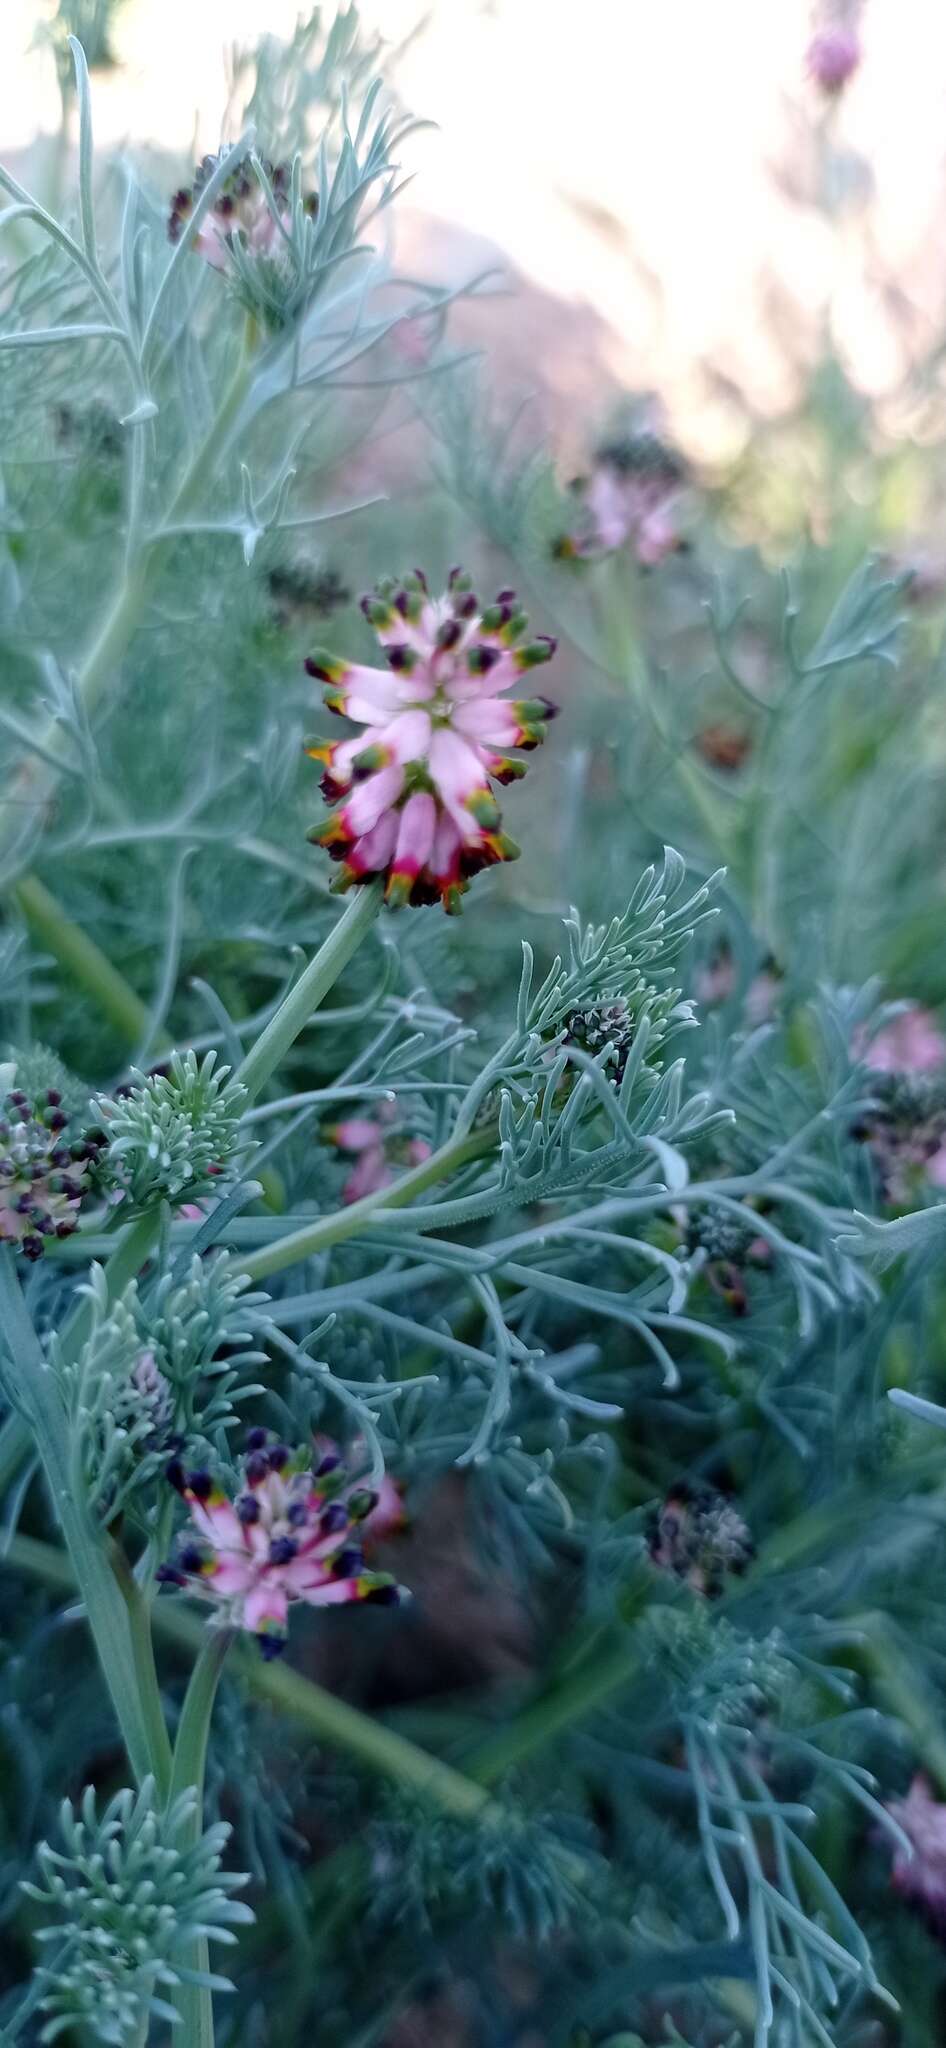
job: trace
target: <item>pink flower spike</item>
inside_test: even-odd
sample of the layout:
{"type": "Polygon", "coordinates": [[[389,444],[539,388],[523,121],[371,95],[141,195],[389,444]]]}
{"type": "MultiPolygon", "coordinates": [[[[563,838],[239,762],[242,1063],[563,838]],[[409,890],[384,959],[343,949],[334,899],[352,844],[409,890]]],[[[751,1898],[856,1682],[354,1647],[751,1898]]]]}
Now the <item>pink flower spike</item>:
{"type": "Polygon", "coordinates": [[[483,867],[517,857],[518,847],[502,832],[499,806],[491,783],[507,784],[525,773],[525,762],[495,748],[530,750],[540,744],[555,708],[542,696],[509,702],[502,693],[518,684],[524,672],[551,659],[555,644],[546,638],[525,642],[526,619],[508,590],[483,608],[460,571],[453,571],[445,595],[433,599],[419,571],[406,578],[400,589],[390,579],[362,604],[386,654],[391,673],[346,663],[320,651],[309,658],[306,669],[325,684],[327,706],[365,728],[361,740],[307,744],[307,752],[325,765],[321,788],[328,803],[339,806],[308,836],[342,864],[335,888],[344,889],[377,875],[384,878],[389,906],[441,902],[446,911],[455,912],[471,877],[483,867]]]}
{"type": "Polygon", "coordinates": [[[243,1470],[244,1488],[232,1502],[206,1473],[172,1474],[190,1512],[197,1541],[183,1542],[162,1577],[196,1592],[214,1605],[222,1624],[255,1634],[265,1655],[275,1655],[285,1642],[290,1605],[299,1600],[313,1606],[368,1600],[396,1600],[400,1593],[388,1575],[365,1570],[361,1530],[380,1498],[353,1483],[339,1460],[318,1458],[302,1453],[293,1456],[261,1429],[250,1432],[243,1470]]]}
{"type": "Polygon", "coordinates": [[[891,1874],[892,1886],[907,1899],[921,1908],[938,1932],[946,1932],[946,1803],[936,1798],[926,1777],[919,1773],[913,1780],[905,1798],[887,1802],[886,1810],[903,1831],[914,1849],[911,1857],[902,1846],[896,1849],[891,1874]]]}
{"type": "Polygon", "coordinates": [[[914,1005],[896,1016],[867,1043],[862,1033],[854,1050],[871,1069],[884,1072],[919,1073],[933,1071],[946,1061],[946,1039],[931,1011],[914,1005]]]}

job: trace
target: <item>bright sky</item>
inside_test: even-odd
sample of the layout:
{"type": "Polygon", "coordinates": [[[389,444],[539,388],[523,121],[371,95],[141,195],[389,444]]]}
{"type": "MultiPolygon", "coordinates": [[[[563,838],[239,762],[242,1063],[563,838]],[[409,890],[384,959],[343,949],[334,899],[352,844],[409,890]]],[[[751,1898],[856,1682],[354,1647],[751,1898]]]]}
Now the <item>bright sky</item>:
{"type": "MultiPolygon", "coordinates": [[[[814,324],[829,285],[855,373],[865,387],[881,392],[896,376],[901,361],[889,312],[889,280],[905,286],[925,326],[946,304],[946,12],[938,0],[867,0],[862,26],[864,64],[843,105],[839,136],[847,152],[869,158],[876,187],[868,230],[862,218],[835,238],[812,206],[779,192],[774,171],[804,169],[814,94],[804,77],[804,52],[811,25],[810,0],[580,0],[432,0],[426,26],[402,59],[399,77],[404,99],[439,125],[407,146],[414,204],[504,248],[519,269],[544,289],[591,306],[615,332],[610,364],[618,373],[655,376],[680,395],[706,359],[747,386],[761,406],[777,405],[784,391],[784,365],[764,306],[771,287],[787,291],[814,324]]],[[[188,154],[196,131],[202,148],[217,145],[223,96],[221,54],[224,44],[292,28],[301,0],[129,0],[118,34],[122,73],[95,83],[96,127],[102,140],[155,138],[188,154]]],[[[43,12],[43,0],[0,0],[0,146],[19,147],[58,119],[50,60],[27,49],[43,12]]],[[[363,0],[362,16],[397,44],[415,26],[425,0],[363,0]]]]}

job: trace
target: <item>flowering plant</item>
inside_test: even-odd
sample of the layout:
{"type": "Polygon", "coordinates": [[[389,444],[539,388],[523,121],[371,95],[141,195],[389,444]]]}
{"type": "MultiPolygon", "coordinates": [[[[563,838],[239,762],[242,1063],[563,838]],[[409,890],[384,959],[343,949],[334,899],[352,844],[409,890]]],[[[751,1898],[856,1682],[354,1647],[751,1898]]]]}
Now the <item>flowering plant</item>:
{"type": "MultiPolygon", "coordinates": [[[[97,154],[79,16],[100,63],[117,62],[110,0],[60,0],[55,25],[65,121],[38,198],[7,171],[0,309],[0,797],[0,1911],[0,2041],[255,2048],[265,2037],[457,2048],[926,2048],[941,2024],[946,1769],[941,1499],[946,983],[940,946],[943,666],[892,537],[857,568],[878,422],[839,454],[840,358],[824,365],[798,436],[836,486],[786,539],[748,456],[722,477],[637,402],[603,433],[582,421],[588,482],[562,492],[563,450],[530,446],[453,335],[451,290],[398,276],[386,223],[411,130],[350,7],[233,55],[229,134],[188,185],[97,154]],[[313,677],[339,726],[310,743],[313,677]],[[553,658],[561,720],[528,678],[553,658]],[[409,449],[390,469],[382,416],[409,449]]],[[[843,110],[835,15],[819,17],[814,146],[829,153],[843,110]]],[[[940,343],[908,391],[936,389],[940,343]]]]}

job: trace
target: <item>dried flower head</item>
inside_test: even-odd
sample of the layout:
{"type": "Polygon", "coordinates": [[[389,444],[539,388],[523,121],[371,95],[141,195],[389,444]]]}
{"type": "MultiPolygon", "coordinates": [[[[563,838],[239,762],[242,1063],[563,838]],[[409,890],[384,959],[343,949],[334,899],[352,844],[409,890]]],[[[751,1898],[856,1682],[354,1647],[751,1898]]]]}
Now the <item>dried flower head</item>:
{"type": "Polygon", "coordinates": [[[356,1163],[342,1190],[343,1202],[350,1204],[393,1183],[400,1170],[421,1164],[430,1157],[431,1145],[422,1138],[408,1135],[400,1126],[397,1104],[382,1101],[370,1116],[350,1117],[323,1128],[323,1138],[339,1150],[355,1159],[356,1163]]]}
{"type": "Polygon", "coordinates": [[[286,1641],[289,1604],[300,1600],[313,1607],[364,1600],[396,1603],[402,1594],[389,1575],[365,1570],[361,1533],[363,1524],[378,1504],[377,1493],[353,1480],[334,1452],[290,1451],[262,1430],[250,1431],[243,1466],[243,1488],[232,1502],[204,1471],[186,1473],[173,1464],[168,1474],[190,1507],[196,1537],[181,1544],[173,1562],[162,1570],[163,1579],[199,1592],[215,1604],[224,1623],[254,1633],[266,1658],[279,1654],[286,1641]]]}
{"type": "Polygon", "coordinates": [[[727,1575],[743,1573],[755,1552],[752,1536],[737,1508],[713,1487],[680,1481],[671,1488],[660,1505],[652,1511],[647,1528],[648,1550],[653,1563],[708,1597],[720,1595],[727,1575]]]}
{"type": "Polygon", "coordinates": [[[326,745],[314,741],[306,750],[325,767],[321,788],[329,801],[341,800],[328,821],[309,835],[343,865],[337,889],[384,875],[389,904],[440,902],[455,913],[471,876],[487,865],[517,857],[518,848],[503,832],[491,781],[504,784],[525,774],[525,763],[502,749],[534,749],[544,738],[554,708],[545,698],[511,701],[503,695],[527,671],[550,660],[556,643],[547,638],[524,642],[527,619],[507,589],[488,607],[481,607],[465,575],[453,569],[445,595],[431,599],[424,576],[416,570],[400,587],[388,579],[362,605],[386,652],[390,671],[349,664],[319,652],[305,664],[327,687],[327,706],[366,728],[357,737],[326,745]]]}
{"type": "Polygon", "coordinates": [[[106,1141],[105,1133],[98,1128],[84,1129],[71,1117],[61,1089],[53,1086],[31,1092],[15,1087],[16,1063],[4,1062],[6,1088],[0,1099],[0,1239],[15,1244],[28,1259],[38,1259],[48,1238],[70,1236],[77,1228],[81,1202],[89,1190],[106,1141]]]}
{"type": "Polygon", "coordinates": [[[873,1104],[853,1127],[852,1136],[869,1145],[886,1200],[899,1203],[918,1195],[923,1181],[946,1187],[946,1040],[933,1014],[917,1005],[897,1015],[868,1042],[860,1033],[853,1048],[870,1070],[873,1104]]]}
{"type": "Polygon", "coordinates": [[[612,1048],[613,1058],[608,1070],[612,1079],[619,1084],[622,1079],[635,1034],[636,1022],[627,999],[620,996],[589,1005],[586,1009],[574,1011],[564,1022],[564,1043],[578,1046],[593,1056],[598,1055],[606,1044],[612,1048]]]}

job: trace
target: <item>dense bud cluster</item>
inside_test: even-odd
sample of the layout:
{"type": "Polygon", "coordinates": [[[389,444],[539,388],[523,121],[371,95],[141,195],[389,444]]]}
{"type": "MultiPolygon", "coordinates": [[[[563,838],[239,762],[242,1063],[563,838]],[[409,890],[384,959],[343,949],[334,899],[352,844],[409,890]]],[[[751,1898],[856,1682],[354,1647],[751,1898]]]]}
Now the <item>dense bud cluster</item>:
{"type": "MultiPolygon", "coordinates": [[[[53,1086],[32,1095],[13,1085],[0,1095],[0,1239],[14,1243],[29,1260],[41,1257],[46,1239],[67,1237],[77,1228],[81,1202],[90,1190],[97,1165],[106,1144],[105,1132],[97,1128],[79,1130],[64,1104],[62,1092],[53,1086]]],[[[13,1068],[3,1069],[12,1078],[13,1068]]]]}

